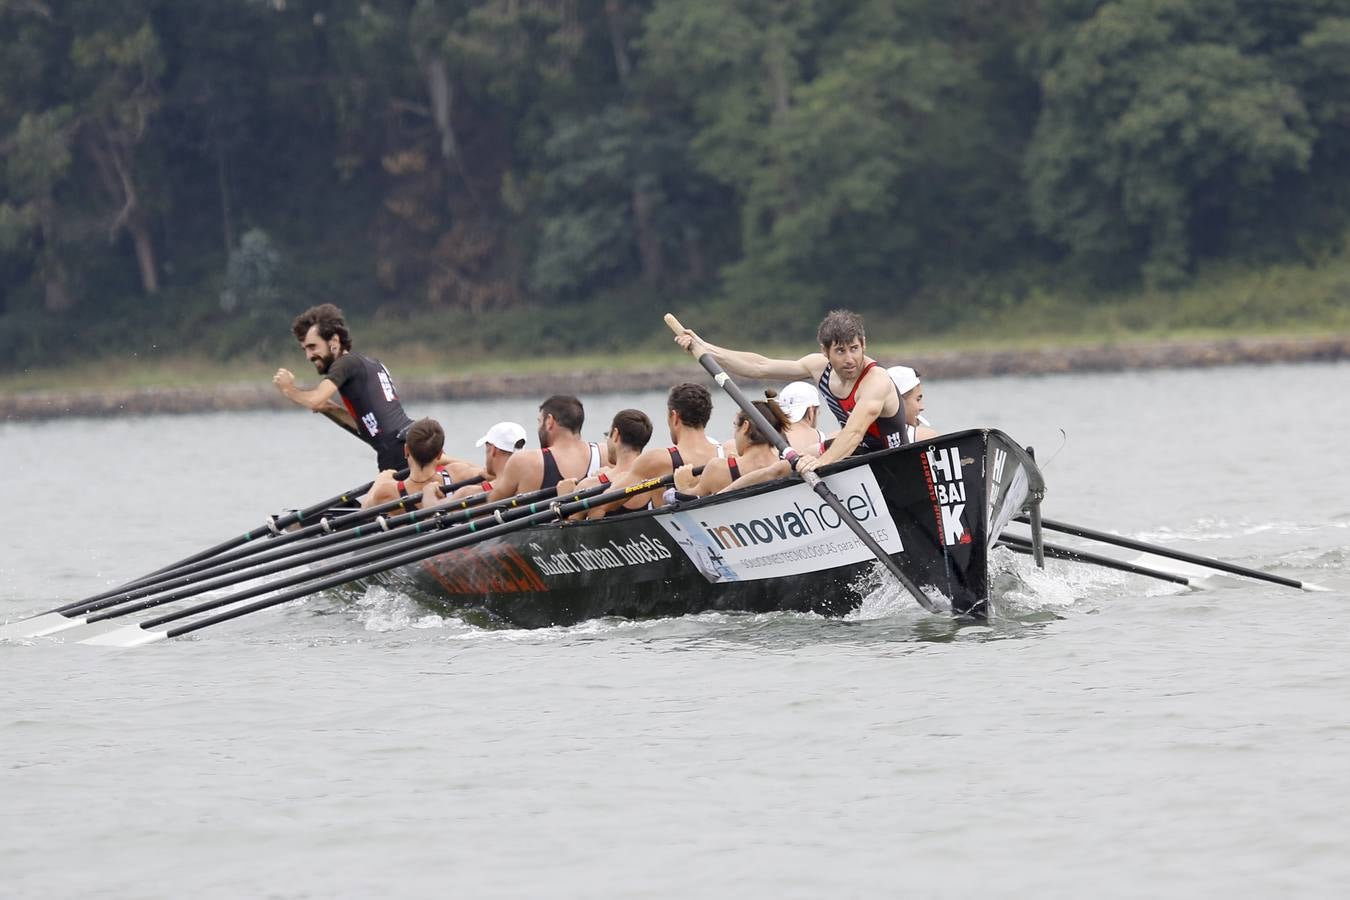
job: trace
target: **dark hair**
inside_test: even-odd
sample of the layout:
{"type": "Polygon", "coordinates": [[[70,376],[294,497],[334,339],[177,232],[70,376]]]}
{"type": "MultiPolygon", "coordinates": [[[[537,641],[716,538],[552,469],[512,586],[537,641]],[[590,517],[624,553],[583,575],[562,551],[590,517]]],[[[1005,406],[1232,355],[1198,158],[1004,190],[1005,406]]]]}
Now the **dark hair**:
{"type": "Polygon", "coordinates": [[[650,418],[642,411],[635,409],[625,409],[616,413],[612,421],[611,430],[617,429],[619,433],[619,439],[622,444],[639,452],[643,450],[651,438],[653,427],[650,418]]]}
{"type": "MultiPolygon", "coordinates": [[[[763,416],[768,423],[776,430],[778,434],[783,435],[790,422],[776,400],[777,392],[771,389],[765,391],[766,401],[753,401],[753,405],[763,416]]],[[[735,426],[738,430],[740,425],[749,420],[751,424],[748,437],[752,445],[773,443],[742,410],[737,416],[735,426]]]]}
{"type": "Polygon", "coordinates": [[[412,459],[420,465],[428,465],[438,458],[444,446],[445,435],[442,426],[433,418],[422,418],[413,423],[408,429],[405,438],[405,444],[412,459]]]}
{"type": "Polygon", "coordinates": [[[672,387],[668,395],[667,409],[677,412],[684,424],[693,428],[705,427],[710,419],[712,410],[711,394],[706,387],[693,383],[683,383],[672,387]]]}
{"type": "Polygon", "coordinates": [[[542,413],[553,416],[558,425],[575,433],[580,433],[584,423],[584,410],[580,401],[575,397],[568,395],[553,395],[542,403],[539,408],[542,413]]]}
{"type": "Polygon", "coordinates": [[[857,339],[865,341],[865,331],[862,317],[848,310],[838,309],[829,312],[819,325],[817,337],[820,345],[827,350],[836,345],[846,345],[857,339]]]}
{"type": "Polygon", "coordinates": [[[351,351],[352,343],[341,310],[330,302],[309,308],[294,319],[292,323],[292,330],[297,341],[303,342],[311,327],[317,326],[319,337],[325,342],[337,335],[342,351],[351,351]]]}

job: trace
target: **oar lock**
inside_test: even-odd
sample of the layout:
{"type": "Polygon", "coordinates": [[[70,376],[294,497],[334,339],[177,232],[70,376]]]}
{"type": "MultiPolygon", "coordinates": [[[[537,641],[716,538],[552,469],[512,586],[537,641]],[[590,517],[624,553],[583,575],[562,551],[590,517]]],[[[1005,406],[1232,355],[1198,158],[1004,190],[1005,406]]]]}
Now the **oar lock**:
{"type": "Polygon", "coordinates": [[[388,518],[384,515],[378,515],[375,520],[381,530],[387,532],[390,527],[388,518]]]}
{"type": "Polygon", "coordinates": [[[334,530],[331,522],[329,518],[325,516],[318,523],[321,527],[322,532],[325,534],[331,534],[334,530]]]}
{"type": "Polygon", "coordinates": [[[278,524],[278,517],[275,515],[271,515],[267,521],[267,529],[275,536],[279,536],[281,533],[281,529],[278,524]]]}

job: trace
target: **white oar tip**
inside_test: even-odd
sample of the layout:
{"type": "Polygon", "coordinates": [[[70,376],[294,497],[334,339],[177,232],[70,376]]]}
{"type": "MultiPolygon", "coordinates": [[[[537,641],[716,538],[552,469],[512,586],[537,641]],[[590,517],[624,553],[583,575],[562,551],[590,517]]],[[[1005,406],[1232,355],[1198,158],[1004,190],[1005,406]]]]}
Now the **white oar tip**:
{"type": "Polygon", "coordinates": [[[1307,592],[1329,592],[1333,589],[1308,582],[1302,582],[1300,585],[1301,589],[1307,592]]]}
{"type": "Polygon", "coordinates": [[[87,645],[118,647],[127,648],[141,646],[163,640],[168,637],[166,632],[141,629],[139,626],[128,626],[119,629],[99,634],[84,639],[78,642],[87,645]]]}
{"type": "Polygon", "coordinates": [[[86,617],[71,618],[55,612],[51,612],[0,626],[0,639],[22,640],[46,636],[85,624],[86,617]]]}

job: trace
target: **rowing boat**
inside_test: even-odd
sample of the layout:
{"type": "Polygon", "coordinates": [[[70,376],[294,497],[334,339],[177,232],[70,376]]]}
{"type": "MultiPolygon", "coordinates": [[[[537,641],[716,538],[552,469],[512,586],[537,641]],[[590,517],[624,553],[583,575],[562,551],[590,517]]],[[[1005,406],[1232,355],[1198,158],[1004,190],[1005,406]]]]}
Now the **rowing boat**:
{"type": "MultiPolygon", "coordinates": [[[[754,611],[791,610],[840,615],[857,606],[876,582],[878,560],[822,498],[795,477],[742,490],[598,520],[534,525],[428,558],[377,578],[413,588],[434,607],[456,612],[479,607],[507,624],[528,627],[563,625],[605,616],[643,618],[722,610],[754,611]]],[[[1018,514],[1035,508],[1045,493],[1042,475],[1028,452],[1001,431],[989,429],[952,433],[931,441],[854,457],[824,470],[824,481],[912,582],[960,616],[987,618],[990,600],[989,553],[1006,525],[1018,514]]]]}

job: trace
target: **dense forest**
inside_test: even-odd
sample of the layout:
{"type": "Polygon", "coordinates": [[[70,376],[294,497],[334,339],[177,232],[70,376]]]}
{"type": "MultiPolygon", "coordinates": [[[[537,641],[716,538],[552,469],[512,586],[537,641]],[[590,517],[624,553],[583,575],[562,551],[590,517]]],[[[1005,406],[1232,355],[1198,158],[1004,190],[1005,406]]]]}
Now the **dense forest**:
{"type": "Polygon", "coordinates": [[[982,308],[1007,307],[1045,286],[1073,286],[1089,304],[1101,290],[1183,284],[1208,262],[1307,263],[1343,252],[1350,215],[1350,0],[191,0],[0,0],[0,367],[31,366],[164,343],[225,358],[288,340],[289,315],[311,302],[335,300],[355,318],[451,331],[461,343],[522,349],[616,344],[659,328],[658,312],[678,301],[733,334],[761,336],[834,305],[899,315],[920,329],[940,330],[982,308]]]}

